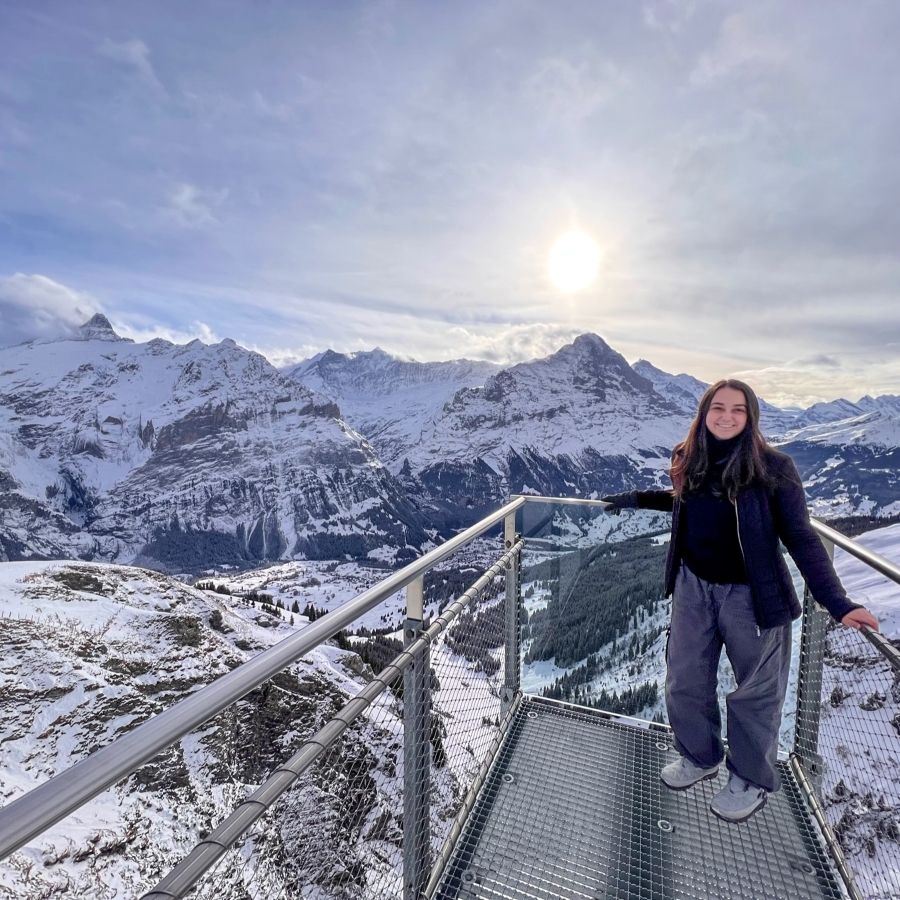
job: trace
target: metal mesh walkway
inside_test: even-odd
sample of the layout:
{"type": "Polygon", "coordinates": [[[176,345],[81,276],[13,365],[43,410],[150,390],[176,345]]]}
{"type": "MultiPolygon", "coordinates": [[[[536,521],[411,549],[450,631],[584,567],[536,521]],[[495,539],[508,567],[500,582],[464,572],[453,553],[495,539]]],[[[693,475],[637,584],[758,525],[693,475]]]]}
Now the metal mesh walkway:
{"type": "Polygon", "coordinates": [[[668,731],[626,725],[589,711],[576,711],[526,697],[460,839],[437,895],[438,900],[540,900],[601,900],[706,900],[797,900],[844,897],[812,819],[787,766],[782,767],[783,788],[749,822],[731,826],[716,819],[708,809],[709,801],[725,780],[724,765],[717,781],[704,783],[684,792],[668,791],[657,778],[660,767],[675,758],[668,731]]]}

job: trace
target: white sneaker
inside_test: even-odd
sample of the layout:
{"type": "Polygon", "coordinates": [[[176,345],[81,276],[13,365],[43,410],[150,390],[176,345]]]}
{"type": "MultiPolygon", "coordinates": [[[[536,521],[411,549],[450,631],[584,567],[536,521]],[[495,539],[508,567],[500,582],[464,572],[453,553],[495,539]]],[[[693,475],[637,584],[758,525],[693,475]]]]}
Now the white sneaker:
{"type": "Polygon", "coordinates": [[[669,764],[660,771],[660,778],[666,786],[673,790],[684,790],[702,780],[714,779],[717,775],[719,767],[701,768],[695,765],[685,757],[681,757],[678,761],[669,764]]]}
{"type": "Polygon", "coordinates": [[[718,817],[726,822],[735,823],[743,822],[764,806],[767,800],[768,792],[764,789],[753,785],[732,772],[725,787],[716,794],[710,804],[711,811],[718,817]]]}

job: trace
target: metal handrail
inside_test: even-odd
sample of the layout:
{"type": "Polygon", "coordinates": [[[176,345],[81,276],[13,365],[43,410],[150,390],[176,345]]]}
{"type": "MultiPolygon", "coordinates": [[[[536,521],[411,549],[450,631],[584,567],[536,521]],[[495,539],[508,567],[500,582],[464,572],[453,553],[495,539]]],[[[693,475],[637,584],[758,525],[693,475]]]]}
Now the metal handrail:
{"type": "Polygon", "coordinates": [[[597,499],[585,498],[550,497],[537,495],[523,494],[511,494],[510,499],[517,498],[523,499],[527,502],[533,502],[560,505],[573,505],[594,506],[604,508],[612,506],[610,502],[597,499]]]}
{"type": "Polygon", "coordinates": [[[0,860],[6,857],[123,778],[127,777],[168,747],[267,681],[342,629],[519,509],[527,501],[517,498],[451,539],[328,614],[162,712],[0,809],[0,860]]]}
{"type": "Polygon", "coordinates": [[[256,791],[238,806],[227,819],[223,822],[149,892],[143,895],[141,900],[171,900],[183,897],[197,882],[226,852],[320,756],[336,743],[346,730],[400,675],[419,654],[439,637],[467,606],[474,601],[521,550],[524,542],[520,539],[462,595],[449,606],[439,618],[389,664],[357,695],[351,700],[287,761],[276,769],[256,791]]]}
{"type": "Polygon", "coordinates": [[[886,659],[895,671],[900,672],[900,650],[887,638],[879,632],[866,625],[862,625],[860,630],[864,636],[886,659]]]}

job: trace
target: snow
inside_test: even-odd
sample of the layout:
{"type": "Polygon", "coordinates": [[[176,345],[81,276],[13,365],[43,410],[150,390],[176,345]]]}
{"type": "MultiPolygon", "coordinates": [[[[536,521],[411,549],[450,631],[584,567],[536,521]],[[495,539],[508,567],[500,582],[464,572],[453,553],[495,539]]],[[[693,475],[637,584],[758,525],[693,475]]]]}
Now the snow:
{"type": "Polygon", "coordinates": [[[257,553],[276,532],[287,556],[304,539],[330,529],[332,535],[363,534],[371,546],[378,529],[357,524],[380,508],[390,494],[387,472],[365,439],[338,418],[339,412],[330,401],[278,373],[263,357],[227,341],[208,346],[197,340],[181,347],[159,341],[142,344],[97,337],[94,327],[81,339],[18,345],[0,351],[0,478],[14,500],[0,531],[0,556],[5,542],[51,557],[83,556],[133,562],[156,534],[171,529],[173,518],[186,530],[242,535],[246,545],[257,528],[257,553]]]}
{"type": "MultiPolygon", "coordinates": [[[[141,569],[70,562],[0,564],[0,613],[7,622],[27,623],[54,640],[32,643],[25,660],[8,646],[0,657],[1,687],[7,695],[44,697],[6,740],[2,792],[6,802],[85,753],[85,716],[99,703],[127,703],[137,687],[155,684],[162,674],[151,669],[119,684],[110,680],[102,660],[70,652],[81,641],[101,641],[116,658],[138,662],[150,656],[166,660],[167,677],[200,683],[227,669],[225,659],[245,658],[233,642],[249,638],[260,648],[305,625],[302,615],[269,629],[255,624],[260,612],[234,596],[199,591],[141,569]],[[197,655],[171,646],[161,653],[159,617],[192,614],[205,621],[213,608],[222,612],[232,632],[226,636],[204,631],[203,641],[222,649],[197,655]]],[[[69,884],[71,896],[111,896],[133,893],[142,882],[145,860],[159,859],[157,847],[177,856],[191,845],[197,830],[186,810],[176,813],[163,796],[121,788],[106,794],[0,867],[0,886],[18,892],[29,871],[41,874],[23,897],[36,897],[52,885],[69,884]],[[96,850],[120,839],[129,833],[133,851],[96,850]]],[[[896,731],[887,720],[899,710],[890,699],[881,718],[869,712],[860,729],[852,699],[839,709],[824,708],[823,747],[828,764],[824,782],[833,823],[851,807],[859,812],[853,826],[864,831],[881,812],[867,808],[859,798],[874,787],[887,797],[900,786],[900,767],[888,749],[896,744],[896,731]],[[840,780],[855,799],[844,802],[833,796],[840,780]]],[[[470,780],[492,735],[502,671],[488,677],[438,640],[432,648],[432,662],[442,686],[434,701],[445,730],[448,768],[437,776],[437,789],[449,804],[454,800],[453,782],[470,780]]],[[[212,579],[237,591],[260,590],[280,598],[333,609],[385,575],[353,563],[311,563],[304,560],[238,574],[212,573],[212,579]]],[[[852,598],[865,603],[882,621],[885,635],[900,638],[899,588],[838,549],[835,564],[852,598]]],[[[232,793],[208,785],[210,730],[205,728],[182,741],[181,754],[193,787],[203,796],[202,808],[218,817],[237,800],[232,793]]],[[[354,696],[365,684],[346,667],[347,652],[326,644],[298,665],[301,671],[315,671],[346,698],[354,696]]],[[[593,687],[619,691],[662,674],[665,637],[662,633],[629,674],[622,665],[602,676],[593,687]]],[[[834,682],[862,700],[881,684],[890,696],[891,674],[870,667],[826,672],[826,693],[834,682]]],[[[900,559],[900,525],[864,534],[860,542],[888,558],[900,559]]],[[[90,741],[106,742],[145,714],[135,710],[109,716],[90,732],[90,741]]],[[[386,693],[367,715],[373,724],[398,738],[401,733],[393,697],[386,693]]],[[[564,672],[550,661],[533,664],[523,672],[523,689],[534,693],[564,672]]],[[[839,629],[829,636],[835,647],[865,655],[869,648],[855,632],[839,629]]],[[[644,633],[665,623],[669,606],[660,603],[652,614],[632,623],[633,632],[644,633]]],[[[621,539],[633,533],[621,517],[603,516],[604,539],[621,539]]],[[[370,624],[382,624],[385,612],[396,626],[403,616],[403,597],[398,592],[370,624]]],[[[496,557],[496,543],[486,540],[465,555],[469,561],[496,557]]],[[[597,538],[569,522],[565,541],[580,543],[597,538]]],[[[537,591],[525,600],[529,610],[546,603],[546,592],[537,591]]],[[[863,878],[867,897],[878,898],[878,879],[863,878]]],[[[894,859],[884,848],[878,843],[878,861],[894,859]]],[[[480,604],[479,615],[498,600],[480,604]]],[[[441,819],[435,827],[446,829],[449,820],[441,819]]]]}

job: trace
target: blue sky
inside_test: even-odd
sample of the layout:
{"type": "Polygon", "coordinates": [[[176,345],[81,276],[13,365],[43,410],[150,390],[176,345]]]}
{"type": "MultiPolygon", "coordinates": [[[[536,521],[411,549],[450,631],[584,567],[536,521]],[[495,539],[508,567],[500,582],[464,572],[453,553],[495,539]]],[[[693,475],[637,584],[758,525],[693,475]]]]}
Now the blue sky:
{"type": "Polygon", "coordinates": [[[466,356],[513,362],[549,353],[577,333],[594,330],[627,356],[707,379],[740,372],[776,403],[900,392],[900,166],[900,8],[894,0],[766,2],[547,0],[423,2],[229,2],[51,2],[7,0],[0,7],[0,344],[58,334],[100,310],[128,337],[233,338],[283,364],[329,347],[345,351],[375,347],[427,360],[466,356]],[[546,263],[554,239],[574,226],[593,236],[605,253],[597,281],[582,292],[563,296],[549,282],[546,263]]]}

